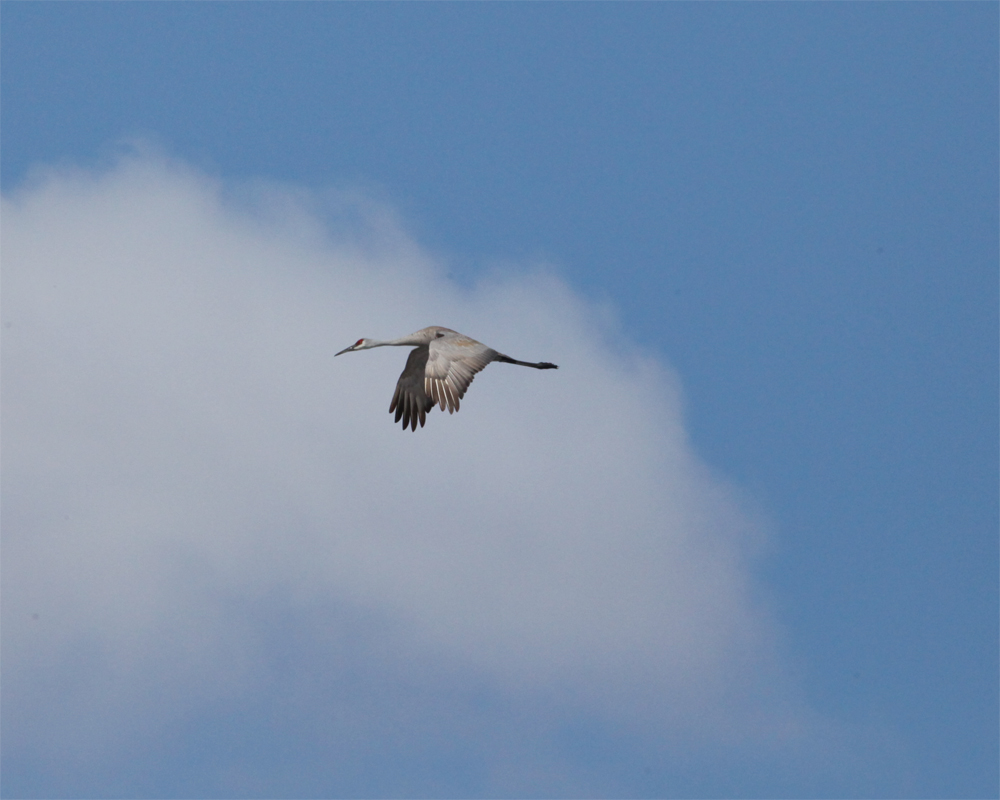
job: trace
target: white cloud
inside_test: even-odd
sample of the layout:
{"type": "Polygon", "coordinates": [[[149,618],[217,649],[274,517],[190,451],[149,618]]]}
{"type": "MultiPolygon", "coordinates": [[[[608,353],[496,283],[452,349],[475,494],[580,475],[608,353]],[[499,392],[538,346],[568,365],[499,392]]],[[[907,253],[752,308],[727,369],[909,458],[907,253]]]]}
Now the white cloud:
{"type": "MultiPolygon", "coordinates": [[[[385,209],[350,195],[318,195],[267,185],[224,186],[178,164],[140,153],[102,173],[44,172],[3,204],[3,645],[5,750],[59,771],[145,746],[216,709],[299,692],[288,713],[322,750],[377,749],[406,700],[384,706],[377,695],[422,685],[430,698],[413,706],[425,744],[470,728],[494,728],[482,775],[465,784],[514,793],[545,774],[549,793],[586,793],[586,769],[577,763],[564,775],[543,755],[535,773],[507,752],[545,706],[543,728],[569,709],[649,741],[780,748],[804,736],[804,716],[775,656],[773,623],[755,600],[748,560],[759,534],[734,492],[698,461],[685,436],[677,379],[668,368],[624,341],[612,318],[543,270],[498,274],[467,290],[447,280],[444,266],[420,250],[385,209]],[[386,411],[407,350],[392,348],[332,357],[359,336],[394,338],[430,324],[451,326],[519,359],[555,361],[561,370],[542,373],[497,363],[478,376],[457,416],[433,412],[425,429],[403,432],[386,411]],[[495,715],[437,721],[448,686],[480,686],[519,719],[506,733],[495,715]],[[344,688],[359,673],[371,675],[356,693],[344,688]],[[517,779],[508,757],[531,773],[517,779]]],[[[251,766],[225,762],[215,779],[236,792],[256,792],[251,766]]]]}

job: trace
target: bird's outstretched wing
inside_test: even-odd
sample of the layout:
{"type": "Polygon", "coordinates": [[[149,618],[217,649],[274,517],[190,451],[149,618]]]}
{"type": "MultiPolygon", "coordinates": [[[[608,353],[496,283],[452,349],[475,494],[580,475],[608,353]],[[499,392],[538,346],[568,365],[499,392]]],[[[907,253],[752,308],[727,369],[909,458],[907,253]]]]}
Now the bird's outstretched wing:
{"type": "Polygon", "coordinates": [[[422,345],[411,351],[408,357],[406,365],[398,380],[389,411],[395,411],[395,422],[402,420],[402,426],[404,430],[409,427],[415,432],[418,422],[423,428],[427,414],[435,405],[435,401],[429,398],[425,392],[425,369],[428,362],[428,345],[422,345]]]}
{"type": "Polygon", "coordinates": [[[425,367],[423,391],[430,399],[432,407],[434,403],[439,404],[442,411],[446,408],[451,413],[459,409],[460,402],[477,373],[494,360],[500,354],[475,340],[457,333],[450,333],[431,341],[428,346],[429,352],[425,367]]]}

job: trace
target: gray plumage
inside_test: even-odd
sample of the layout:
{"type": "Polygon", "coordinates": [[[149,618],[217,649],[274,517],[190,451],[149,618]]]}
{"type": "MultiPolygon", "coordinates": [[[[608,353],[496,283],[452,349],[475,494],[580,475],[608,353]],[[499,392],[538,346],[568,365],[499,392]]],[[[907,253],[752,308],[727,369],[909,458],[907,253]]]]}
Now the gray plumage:
{"type": "Polygon", "coordinates": [[[399,339],[384,341],[362,339],[334,355],[382,346],[415,346],[398,381],[389,411],[395,411],[395,421],[415,431],[418,424],[424,426],[427,413],[436,405],[452,414],[459,409],[460,403],[475,375],[493,361],[515,364],[540,369],[558,369],[557,365],[547,362],[532,363],[515,360],[453,330],[438,326],[431,326],[399,339]]]}

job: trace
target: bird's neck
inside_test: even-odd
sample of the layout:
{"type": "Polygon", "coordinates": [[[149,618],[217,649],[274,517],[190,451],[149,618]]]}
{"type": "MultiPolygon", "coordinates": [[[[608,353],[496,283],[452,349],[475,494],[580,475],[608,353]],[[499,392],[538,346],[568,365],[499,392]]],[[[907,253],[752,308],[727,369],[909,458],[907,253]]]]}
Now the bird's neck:
{"type": "Polygon", "coordinates": [[[370,340],[368,346],[370,348],[385,346],[418,346],[426,343],[425,341],[411,335],[396,339],[383,341],[377,340],[370,340]]]}

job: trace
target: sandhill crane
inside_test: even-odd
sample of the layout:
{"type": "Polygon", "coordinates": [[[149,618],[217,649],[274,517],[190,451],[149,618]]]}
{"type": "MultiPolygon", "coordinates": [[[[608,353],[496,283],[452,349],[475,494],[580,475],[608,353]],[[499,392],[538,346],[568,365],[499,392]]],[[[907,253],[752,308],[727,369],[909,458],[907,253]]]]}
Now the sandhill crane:
{"type": "Polygon", "coordinates": [[[557,365],[546,362],[532,363],[515,360],[453,330],[438,326],[431,326],[399,339],[383,341],[364,338],[334,355],[383,346],[416,346],[409,355],[406,365],[398,380],[389,411],[395,411],[395,422],[402,420],[402,427],[415,431],[418,423],[423,428],[427,414],[436,404],[452,413],[459,409],[460,401],[477,373],[494,361],[514,364],[539,369],[558,369],[557,365]]]}

